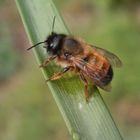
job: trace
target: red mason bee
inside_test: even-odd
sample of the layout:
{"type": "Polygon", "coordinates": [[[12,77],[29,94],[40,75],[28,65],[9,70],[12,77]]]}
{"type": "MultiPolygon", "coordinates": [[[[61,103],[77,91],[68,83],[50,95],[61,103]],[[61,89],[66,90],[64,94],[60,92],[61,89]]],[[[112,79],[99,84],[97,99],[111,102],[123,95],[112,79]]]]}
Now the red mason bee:
{"type": "Polygon", "coordinates": [[[113,71],[112,67],[114,66],[119,68],[122,64],[121,60],[115,55],[112,53],[104,49],[89,44],[80,38],[79,37],[75,37],[71,35],[62,34],[53,32],[55,17],[54,17],[51,35],[47,36],[46,41],[40,42],[29,48],[27,49],[29,50],[34,47],[38,45],[43,43],[45,44],[44,48],[45,48],[49,56],[42,64],[41,67],[46,67],[48,63],[55,59],[57,64],[62,66],[62,70],[60,72],[56,73],[47,80],[47,81],[52,80],[56,80],[60,78],[65,73],[69,71],[74,71],[79,75],[81,79],[84,83],[85,95],[87,101],[89,96],[88,91],[88,79],[90,79],[93,83],[93,85],[95,85],[106,91],[110,91],[111,87],[110,84],[112,80],[113,76],[113,71]]]}

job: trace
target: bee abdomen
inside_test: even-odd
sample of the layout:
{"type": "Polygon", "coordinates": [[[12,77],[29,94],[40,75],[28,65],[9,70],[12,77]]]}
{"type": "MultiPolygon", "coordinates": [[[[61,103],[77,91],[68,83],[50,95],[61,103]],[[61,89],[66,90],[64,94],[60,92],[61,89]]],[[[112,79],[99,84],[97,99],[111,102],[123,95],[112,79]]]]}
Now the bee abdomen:
{"type": "Polygon", "coordinates": [[[104,86],[109,84],[111,81],[113,77],[113,70],[111,66],[108,68],[108,70],[106,74],[102,79],[103,80],[101,80],[104,86]]]}

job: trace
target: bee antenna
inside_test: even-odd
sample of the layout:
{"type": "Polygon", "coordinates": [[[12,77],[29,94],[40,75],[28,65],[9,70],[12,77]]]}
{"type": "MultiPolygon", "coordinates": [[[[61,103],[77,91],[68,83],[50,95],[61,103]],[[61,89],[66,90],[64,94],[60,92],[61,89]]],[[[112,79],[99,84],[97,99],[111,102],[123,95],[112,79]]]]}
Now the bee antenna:
{"type": "Polygon", "coordinates": [[[29,50],[39,45],[40,44],[47,42],[45,41],[41,42],[40,42],[34,45],[27,49],[28,50],[29,50]]]}
{"type": "Polygon", "coordinates": [[[52,25],[52,29],[51,34],[53,34],[54,27],[56,16],[54,16],[52,25]]]}

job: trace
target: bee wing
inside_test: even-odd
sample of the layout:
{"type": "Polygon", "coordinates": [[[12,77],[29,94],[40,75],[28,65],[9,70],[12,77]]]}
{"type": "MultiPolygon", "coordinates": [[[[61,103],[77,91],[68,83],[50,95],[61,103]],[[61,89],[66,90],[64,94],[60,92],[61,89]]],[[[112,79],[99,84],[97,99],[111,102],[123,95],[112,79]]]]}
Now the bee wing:
{"type": "Polygon", "coordinates": [[[73,60],[73,62],[83,73],[85,75],[92,80],[95,85],[101,88],[106,91],[111,91],[111,83],[110,83],[107,85],[106,86],[102,80],[101,81],[102,75],[103,74],[104,76],[104,72],[99,69],[98,68],[94,63],[90,62],[90,63],[85,61],[79,57],[74,57],[73,60]]]}
{"type": "Polygon", "coordinates": [[[101,54],[105,57],[107,58],[111,65],[117,67],[121,67],[122,65],[122,63],[120,59],[114,54],[104,49],[100,48],[96,46],[90,45],[94,48],[92,49],[96,49],[94,50],[98,52],[101,54]]]}

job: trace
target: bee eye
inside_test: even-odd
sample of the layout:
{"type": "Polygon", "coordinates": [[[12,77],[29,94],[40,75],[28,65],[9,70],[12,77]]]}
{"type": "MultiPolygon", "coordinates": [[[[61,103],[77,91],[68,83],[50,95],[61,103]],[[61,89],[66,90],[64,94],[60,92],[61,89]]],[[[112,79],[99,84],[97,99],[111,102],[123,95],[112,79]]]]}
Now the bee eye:
{"type": "Polygon", "coordinates": [[[52,44],[51,42],[50,47],[53,47],[53,43],[52,44]]]}

